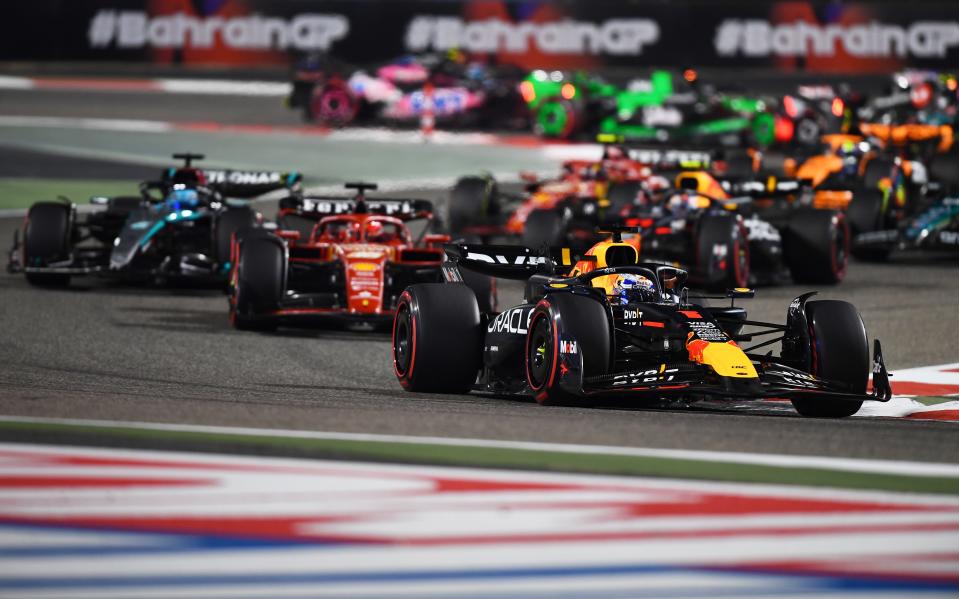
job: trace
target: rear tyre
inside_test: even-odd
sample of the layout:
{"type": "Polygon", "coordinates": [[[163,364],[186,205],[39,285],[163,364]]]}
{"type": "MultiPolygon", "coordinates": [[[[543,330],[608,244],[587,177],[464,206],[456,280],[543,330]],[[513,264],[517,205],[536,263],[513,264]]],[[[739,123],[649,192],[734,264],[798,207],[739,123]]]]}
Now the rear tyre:
{"type": "MultiPolygon", "coordinates": [[[[859,313],[853,305],[843,301],[825,300],[806,303],[806,315],[810,327],[813,362],[810,373],[825,380],[843,383],[847,386],[848,392],[864,394],[867,388],[870,366],[868,337],[859,313]]],[[[823,398],[792,399],[793,405],[799,414],[809,417],[836,418],[851,416],[861,408],[863,401],[852,401],[823,398]]]]}
{"type": "MultiPolygon", "coordinates": [[[[71,217],[72,210],[70,205],[57,202],[42,202],[32,205],[28,213],[24,230],[23,255],[24,267],[37,266],[45,266],[52,262],[62,261],[69,258],[71,249],[72,228],[71,217]]],[[[42,273],[26,273],[26,279],[30,284],[40,286],[66,286],[69,282],[70,276],[66,274],[42,273]]]]}
{"type": "Polygon", "coordinates": [[[566,239],[566,226],[562,214],[556,210],[534,210],[529,213],[525,222],[522,237],[522,245],[530,248],[539,249],[542,245],[555,246],[563,245],[566,239]]]}
{"type": "Polygon", "coordinates": [[[748,236],[744,225],[734,215],[705,215],[698,222],[696,251],[698,275],[704,287],[711,290],[723,290],[733,287],[747,287],[749,281],[750,259],[748,236]]]}
{"type": "Polygon", "coordinates": [[[353,121],[358,111],[358,103],[346,86],[340,85],[315,86],[311,94],[308,105],[309,115],[314,122],[320,125],[332,127],[342,127],[353,121]]]}
{"type": "Polygon", "coordinates": [[[929,171],[931,179],[938,182],[943,186],[946,193],[955,193],[959,188],[959,155],[955,154],[943,154],[935,156],[931,162],[929,171]]]}
{"type": "Polygon", "coordinates": [[[451,234],[455,236],[460,234],[468,228],[482,223],[492,215],[498,213],[498,190],[496,182],[492,177],[469,176],[458,179],[451,191],[448,206],[448,225],[451,234]]]}
{"type": "Polygon", "coordinates": [[[401,385],[408,391],[443,393],[466,393],[470,391],[481,367],[484,333],[476,297],[466,285],[442,283],[427,283],[409,286],[400,296],[393,325],[393,354],[394,372],[401,385]]]}
{"type": "Polygon", "coordinates": [[[578,104],[572,101],[557,97],[545,99],[536,110],[533,127],[535,133],[543,137],[566,139],[573,137],[579,128],[580,112],[578,104]]]}
{"type": "MultiPolygon", "coordinates": [[[[846,213],[850,228],[851,238],[854,242],[856,235],[883,229],[883,200],[882,193],[875,189],[860,189],[855,192],[852,200],[849,204],[846,213]]],[[[871,247],[867,248],[857,247],[853,242],[851,251],[852,255],[858,259],[866,261],[882,261],[888,258],[892,250],[885,247],[871,247]]]]}
{"type": "Polygon", "coordinates": [[[242,330],[276,330],[277,320],[270,314],[278,309],[285,289],[287,264],[284,246],[281,240],[271,235],[254,235],[240,243],[236,279],[231,306],[231,320],[235,328],[242,330]]]}
{"type": "Polygon", "coordinates": [[[603,375],[609,372],[611,333],[605,307],[594,298],[566,293],[550,295],[539,302],[532,314],[526,340],[526,370],[527,382],[536,401],[542,405],[569,405],[582,401],[581,397],[568,392],[559,387],[560,337],[556,321],[561,323],[563,331],[563,341],[575,343],[576,350],[583,358],[583,377],[603,375]]]}
{"type": "Polygon", "coordinates": [[[256,214],[250,207],[240,207],[238,208],[231,208],[219,214],[216,220],[213,231],[214,256],[213,257],[218,264],[223,265],[229,262],[232,237],[236,232],[256,225],[256,214]]]}
{"type": "Polygon", "coordinates": [[[784,237],[784,256],[794,280],[799,283],[837,284],[844,278],[847,270],[850,241],[849,227],[845,215],[841,212],[811,209],[797,211],[789,221],[784,237]]]}

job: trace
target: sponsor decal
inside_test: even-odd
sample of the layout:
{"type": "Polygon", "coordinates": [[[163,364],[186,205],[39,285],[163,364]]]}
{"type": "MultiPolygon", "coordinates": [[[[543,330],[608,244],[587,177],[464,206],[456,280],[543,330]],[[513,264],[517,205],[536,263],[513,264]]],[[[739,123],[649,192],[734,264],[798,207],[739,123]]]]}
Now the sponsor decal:
{"type": "Polygon", "coordinates": [[[273,171],[245,171],[223,170],[203,170],[209,183],[213,184],[224,183],[240,185],[253,185],[280,184],[284,178],[281,173],[273,171]]]}
{"type": "Polygon", "coordinates": [[[959,21],[921,21],[908,26],[878,22],[849,25],[830,24],[823,25],[801,21],[779,24],[757,19],[726,19],[718,26],[714,43],[717,53],[725,58],[740,55],[747,57],[788,57],[805,56],[832,57],[841,51],[858,58],[889,58],[896,57],[945,58],[950,50],[959,43],[959,21]]]}
{"type": "MultiPolygon", "coordinates": [[[[353,213],[356,203],[350,199],[324,198],[302,198],[301,203],[301,210],[305,212],[312,212],[335,215],[353,213]]],[[[414,212],[412,202],[402,200],[392,201],[378,200],[366,200],[365,203],[368,210],[377,214],[394,215],[410,214],[414,212]]]]}
{"type": "Polygon", "coordinates": [[[650,126],[678,126],[682,124],[683,120],[682,114],[680,110],[674,107],[656,106],[650,106],[643,109],[642,114],[642,120],[645,125],[650,126]]]}
{"type": "Polygon", "coordinates": [[[642,318],[643,312],[639,310],[624,309],[623,314],[623,319],[629,321],[637,321],[642,318]]]}
{"type": "Polygon", "coordinates": [[[229,17],[214,16],[200,17],[181,13],[154,16],[142,11],[99,10],[91,19],[88,30],[88,42],[92,48],[106,48],[112,45],[121,49],[152,48],[212,48],[219,44],[230,48],[248,50],[328,50],[335,42],[344,38],[349,31],[349,20],[341,14],[300,14],[288,19],[279,17],[268,17],[257,14],[229,17]]]}
{"type": "Polygon", "coordinates": [[[578,354],[577,342],[572,340],[560,340],[560,353],[565,354],[578,354]]]}
{"type": "Polygon", "coordinates": [[[632,160],[645,164],[677,164],[685,166],[708,166],[711,162],[711,155],[707,152],[676,150],[634,149],[628,150],[628,157],[632,160]]]}
{"type": "Polygon", "coordinates": [[[546,258],[541,256],[519,255],[512,259],[511,261],[502,255],[490,255],[478,252],[468,251],[466,258],[468,260],[473,260],[492,264],[511,265],[525,265],[546,264],[546,258]]]}
{"type": "Polygon", "coordinates": [[[877,231],[862,233],[855,237],[855,242],[860,243],[895,242],[898,238],[899,234],[897,230],[886,230],[882,231],[877,231]]]}
{"type": "Polygon", "coordinates": [[[662,364],[659,369],[652,369],[640,372],[623,374],[615,376],[612,383],[613,386],[617,386],[634,385],[648,383],[668,382],[674,380],[675,374],[680,370],[677,368],[666,368],[666,364],[662,364]]]}
{"type": "Polygon", "coordinates": [[[527,332],[533,309],[530,307],[515,307],[501,313],[488,325],[488,332],[494,332],[501,333],[506,332],[514,334],[526,334],[527,332]]]}
{"type": "Polygon", "coordinates": [[[949,245],[959,245],[959,231],[942,231],[939,235],[939,241],[944,244],[949,245]]]}
{"type": "Polygon", "coordinates": [[[568,19],[543,23],[512,23],[497,19],[467,21],[459,17],[425,15],[415,17],[407,27],[405,41],[407,49],[413,52],[459,50],[471,53],[494,53],[498,52],[591,55],[641,55],[644,47],[656,43],[660,34],[658,22],[647,19],[612,19],[598,23],[568,19]]]}
{"type": "Polygon", "coordinates": [[[781,236],[778,230],[771,224],[754,216],[748,219],[744,219],[743,222],[747,230],[747,237],[749,241],[758,241],[781,242],[781,236]]]}
{"type": "Polygon", "coordinates": [[[688,321],[688,325],[698,339],[709,342],[725,342],[729,339],[724,332],[714,323],[707,321],[688,321]]]}

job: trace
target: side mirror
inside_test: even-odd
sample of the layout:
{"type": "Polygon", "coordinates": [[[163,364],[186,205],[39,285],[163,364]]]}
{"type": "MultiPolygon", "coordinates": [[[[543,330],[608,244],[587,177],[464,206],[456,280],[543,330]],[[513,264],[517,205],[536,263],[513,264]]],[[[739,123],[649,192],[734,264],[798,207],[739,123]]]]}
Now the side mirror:
{"type": "Polygon", "coordinates": [[[109,202],[109,198],[104,196],[93,196],[89,198],[89,203],[95,205],[107,205],[109,202]]]}
{"type": "Polygon", "coordinates": [[[301,233],[297,230],[280,230],[278,229],[273,232],[280,238],[295,242],[301,238],[301,233]]]}

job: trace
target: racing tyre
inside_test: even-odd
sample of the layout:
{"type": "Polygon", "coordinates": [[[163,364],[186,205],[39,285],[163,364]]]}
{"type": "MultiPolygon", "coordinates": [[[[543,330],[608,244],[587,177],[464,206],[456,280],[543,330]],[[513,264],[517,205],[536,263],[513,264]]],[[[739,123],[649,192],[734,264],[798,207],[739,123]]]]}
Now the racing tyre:
{"type": "Polygon", "coordinates": [[[498,212],[498,190],[496,182],[492,177],[474,176],[467,176],[459,179],[451,190],[448,205],[448,224],[450,233],[455,236],[472,226],[480,225],[489,217],[498,212]]]}
{"type": "Polygon", "coordinates": [[[246,228],[255,226],[257,222],[256,214],[250,207],[242,207],[238,208],[232,208],[220,213],[215,222],[213,230],[214,256],[215,261],[222,266],[230,261],[230,250],[232,237],[236,232],[246,228]]]}
{"type": "Polygon", "coordinates": [[[579,123],[581,119],[581,110],[577,103],[558,97],[546,98],[536,110],[533,126],[534,133],[543,137],[563,139],[569,139],[577,132],[579,123]]]}
{"type": "Polygon", "coordinates": [[[944,187],[944,191],[949,194],[953,194],[959,191],[959,155],[953,154],[936,155],[931,162],[929,171],[930,179],[938,182],[944,187]]]}
{"type": "Polygon", "coordinates": [[[442,283],[426,283],[409,286],[400,296],[393,325],[393,356],[394,372],[402,386],[407,390],[417,392],[454,393],[466,393],[470,391],[482,364],[484,332],[476,297],[471,289],[465,285],[442,283]]]}
{"type": "Polygon", "coordinates": [[[784,258],[796,283],[837,284],[843,279],[847,271],[850,242],[850,232],[846,217],[843,213],[835,211],[811,209],[799,210],[792,216],[784,233],[784,258]]]}
{"type": "Polygon", "coordinates": [[[894,165],[893,161],[886,158],[879,157],[869,160],[866,164],[863,173],[863,186],[868,190],[878,190],[879,183],[884,178],[889,177],[893,169],[894,165]]]}
{"type": "MultiPolygon", "coordinates": [[[[25,224],[23,247],[24,266],[44,266],[50,263],[68,259],[71,251],[72,226],[71,219],[71,206],[57,202],[39,202],[30,207],[25,224]]],[[[39,273],[28,273],[26,277],[28,283],[39,286],[63,286],[69,283],[70,278],[69,274],[39,273]]]]}
{"type": "Polygon", "coordinates": [[[287,261],[285,247],[279,238],[268,234],[257,234],[243,240],[240,246],[233,300],[231,307],[231,320],[235,328],[242,330],[275,330],[277,326],[276,320],[269,317],[269,313],[277,310],[285,289],[287,261]]]}
{"type": "Polygon", "coordinates": [[[802,117],[795,123],[794,138],[796,143],[803,148],[814,148],[820,143],[823,127],[816,119],[808,117],[802,117]]]}
{"type": "Polygon", "coordinates": [[[750,259],[748,237],[745,227],[735,215],[706,215],[701,218],[697,230],[696,245],[697,273],[704,287],[711,290],[723,290],[736,287],[747,287],[749,281],[750,259]]]}
{"type": "MultiPolygon", "coordinates": [[[[831,300],[807,302],[805,310],[810,329],[813,361],[810,373],[822,379],[846,384],[849,392],[865,394],[870,370],[869,348],[868,339],[864,325],[856,308],[847,302],[831,300]]],[[[851,416],[860,410],[862,402],[813,397],[792,400],[793,405],[799,414],[809,417],[837,418],[851,416]]]]}
{"type": "Polygon", "coordinates": [[[853,200],[849,203],[846,213],[850,228],[852,242],[851,251],[852,255],[858,259],[866,261],[882,261],[887,259],[892,251],[892,247],[857,247],[855,243],[855,237],[860,234],[883,229],[883,200],[882,193],[875,189],[861,189],[854,192],[853,200]]]}
{"type": "Polygon", "coordinates": [[[562,246],[566,239],[566,225],[562,214],[556,210],[534,210],[529,213],[525,222],[522,237],[522,245],[534,249],[538,249],[545,244],[549,246],[562,246]]]}
{"type": "Polygon", "coordinates": [[[605,307],[595,298],[567,293],[550,294],[538,303],[531,316],[526,339],[525,360],[527,382],[537,402],[543,405],[570,405],[582,398],[561,388],[559,384],[561,353],[560,341],[571,344],[583,358],[583,378],[607,374],[609,370],[611,339],[610,326],[605,307]],[[561,334],[557,327],[563,329],[561,334]]]}
{"type": "Polygon", "coordinates": [[[625,182],[611,184],[607,191],[607,197],[609,204],[606,210],[606,220],[612,222],[618,222],[619,218],[623,216],[623,212],[633,205],[641,188],[641,182],[625,182]]]}
{"type": "Polygon", "coordinates": [[[358,111],[358,103],[347,87],[343,85],[327,85],[314,87],[307,106],[312,121],[321,125],[333,127],[341,127],[350,123],[355,117],[358,111]]]}

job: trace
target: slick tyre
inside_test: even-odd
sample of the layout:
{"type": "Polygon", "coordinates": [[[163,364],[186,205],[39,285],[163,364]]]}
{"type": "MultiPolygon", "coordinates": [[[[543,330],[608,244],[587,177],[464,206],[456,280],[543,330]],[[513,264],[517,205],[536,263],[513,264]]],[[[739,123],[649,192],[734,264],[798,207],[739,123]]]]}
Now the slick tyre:
{"type": "MultiPolygon", "coordinates": [[[[864,394],[867,388],[870,366],[868,337],[859,313],[853,305],[843,301],[826,300],[807,302],[805,310],[810,329],[812,363],[811,374],[826,380],[843,383],[847,386],[848,392],[864,394]]],[[[793,405],[799,414],[809,417],[836,418],[851,416],[861,408],[863,402],[811,397],[791,400],[793,405]]]]}
{"type": "Polygon", "coordinates": [[[884,227],[883,208],[883,198],[881,192],[875,189],[860,189],[855,192],[852,200],[849,204],[846,213],[849,224],[852,243],[851,248],[852,255],[862,261],[882,261],[887,260],[891,252],[891,248],[881,247],[858,247],[855,243],[855,237],[861,234],[879,230],[884,227]]]}
{"type": "Polygon", "coordinates": [[[323,126],[334,127],[342,127],[353,121],[357,114],[359,106],[357,100],[345,85],[325,85],[315,87],[311,93],[308,103],[308,114],[313,122],[323,126]]]}
{"type": "Polygon", "coordinates": [[[287,260],[285,247],[280,239],[271,235],[257,234],[243,240],[240,245],[235,284],[233,291],[231,318],[234,327],[241,330],[275,330],[277,326],[276,319],[271,317],[271,313],[278,309],[285,289],[287,260]]]}
{"type": "Polygon", "coordinates": [[[522,237],[522,245],[534,249],[539,249],[542,245],[555,246],[563,245],[566,239],[566,224],[562,214],[556,210],[532,210],[525,221],[522,237]]]}
{"type": "MultiPolygon", "coordinates": [[[[69,205],[57,202],[41,202],[33,205],[29,210],[24,227],[23,260],[24,266],[45,266],[52,262],[66,260],[70,257],[72,242],[72,210],[69,205]]],[[[40,286],[63,286],[69,284],[70,276],[66,274],[42,273],[28,273],[25,276],[30,284],[40,286]]]]}
{"type": "Polygon", "coordinates": [[[536,110],[533,123],[534,132],[543,137],[562,139],[570,139],[579,131],[582,118],[582,109],[579,103],[558,97],[546,98],[536,110]]]}
{"type": "Polygon", "coordinates": [[[456,181],[450,193],[448,205],[448,224],[451,235],[457,236],[470,227],[482,224],[491,216],[498,213],[498,188],[495,180],[491,177],[467,176],[456,181]]]}
{"type": "Polygon", "coordinates": [[[749,286],[750,256],[748,237],[745,227],[734,215],[706,215],[700,219],[696,233],[696,246],[697,274],[706,288],[712,290],[724,290],[729,288],[749,286]]]}
{"type": "Polygon", "coordinates": [[[253,226],[257,223],[256,213],[249,207],[229,208],[217,216],[213,229],[213,248],[215,253],[214,257],[217,263],[222,265],[229,261],[231,244],[233,236],[236,232],[253,226]]]}
{"type": "Polygon", "coordinates": [[[612,339],[609,320],[604,306],[595,298],[567,293],[550,294],[538,303],[531,316],[527,334],[525,350],[525,364],[527,383],[536,401],[542,405],[569,405],[582,402],[581,397],[563,390],[559,385],[561,353],[560,341],[575,343],[575,352],[583,357],[583,378],[608,374],[612,339]]]}
{"type": "Polygon", "coordinates": [[[394,372],[401,385],[408,391],[440,393],[466,393],[471,390],[482,364],[484,332],[475,294],[467,285],[446,283],[426,283],[409,286],[400,296],[393,325],[392,345],[394,372]]]}
{"type": "Polygon", "coordinates": [[[784,233],[784,257],[794,280],[798,283],[835,284],[843,280],[847,271],[850,242],[850,232],[846,217],[843,213],[835,211],[810,209],[795,211],[784,233]]]}

